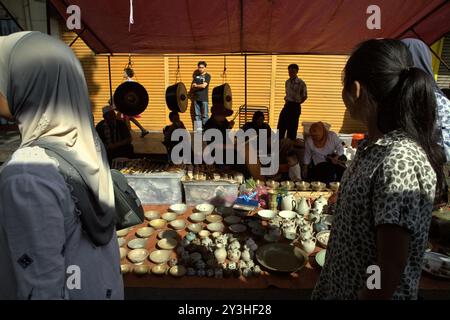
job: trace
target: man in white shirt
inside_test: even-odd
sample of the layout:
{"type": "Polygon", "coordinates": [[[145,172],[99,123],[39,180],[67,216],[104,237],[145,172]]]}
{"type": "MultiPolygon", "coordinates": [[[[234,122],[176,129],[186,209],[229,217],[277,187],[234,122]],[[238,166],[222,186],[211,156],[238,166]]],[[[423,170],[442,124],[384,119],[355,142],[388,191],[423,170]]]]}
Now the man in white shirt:
{"type": "Polygon", "coordinates": [[[285,86],[286,94],[284,107],[280,114],[278,124],[279,135],[280,139],[285,138],[286,132],[288,139],[295,140],[297,136],[298,125],[301,112],[301,105],[307,98],[307,90],[305,82],[303,80],[299,79],[297,75],[300,67],[296,64],[290,64],[288,67],[289,79],[286,81],[285,86]]]}

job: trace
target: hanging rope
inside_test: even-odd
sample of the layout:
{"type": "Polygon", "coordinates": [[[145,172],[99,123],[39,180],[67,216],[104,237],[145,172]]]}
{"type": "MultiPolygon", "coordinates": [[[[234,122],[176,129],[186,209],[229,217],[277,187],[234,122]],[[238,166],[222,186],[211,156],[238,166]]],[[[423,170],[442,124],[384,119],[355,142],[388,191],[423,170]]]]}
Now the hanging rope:
{"type": "Polygon", "coordinates": [[[227,81],[227,75],[226,71],[227,73],[226,60],[226,56],[224,56],[224,67],[222,75],[223,80],[223,84],[227,82],[226,79],[227,81]]]}
{"type": "Polygon", "coordinates": [[[177,63],[176,78],[176,83],[178,82],[182,82],[181,79],[180,64],[180,58],[181,57],[177,56],[177,63]]]}

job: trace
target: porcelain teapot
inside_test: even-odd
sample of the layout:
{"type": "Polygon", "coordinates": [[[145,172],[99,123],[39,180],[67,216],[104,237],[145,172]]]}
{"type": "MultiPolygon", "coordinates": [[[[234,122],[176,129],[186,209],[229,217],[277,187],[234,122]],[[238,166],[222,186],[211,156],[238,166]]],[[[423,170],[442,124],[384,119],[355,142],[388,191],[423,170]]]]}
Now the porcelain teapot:
{"type": "Polygon", "coordinates": [[[310,207],[305,197],[301,197],[297,204],[296,211],[299,215],[304,216],[308,214],[310,209],[310,207]]]}
{"type": "Polygon", "coordinates": [[[293,195],[292,194],[288,194],[288,195],[283,196],[281,202],[281,210],[292,211],[293,211],[296,209],[297,203],[293,195]]]}

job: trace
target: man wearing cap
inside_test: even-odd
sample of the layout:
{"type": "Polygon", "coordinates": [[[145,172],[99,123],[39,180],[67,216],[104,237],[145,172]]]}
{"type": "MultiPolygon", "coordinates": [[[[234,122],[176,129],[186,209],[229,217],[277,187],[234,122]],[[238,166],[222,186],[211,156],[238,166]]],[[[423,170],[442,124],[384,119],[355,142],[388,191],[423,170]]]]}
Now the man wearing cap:
{"type": "Polygon", "coordinates": [[[104,143],[110,165],[111,165],[113,159],[119,157],[124,157],[129,158],[133,156],[134,152],[131,135],[129,130],[125,122],[117,119],[114,106],[108,105],[103,108],[103,116],[104,120],[100,121],[96,126],[96,130],[100,138],[104,143]]]}

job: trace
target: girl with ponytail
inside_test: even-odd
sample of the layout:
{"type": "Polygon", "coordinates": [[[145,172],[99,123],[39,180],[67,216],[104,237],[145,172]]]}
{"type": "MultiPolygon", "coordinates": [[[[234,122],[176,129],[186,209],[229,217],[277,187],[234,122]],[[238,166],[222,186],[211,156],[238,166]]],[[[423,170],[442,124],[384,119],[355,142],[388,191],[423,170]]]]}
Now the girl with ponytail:
{"type": "Polygon", "coordinates": [[[366,41],[357,47],[347,62],[344,72],[343,100],[352,117],[364,123],[368,129],[368,139],[360,145],[354,160],[343,176],[340,189],[324,267],[313,294],[314,299],[417,299],[423,256],[426,248],[435,193],[442,187],[443,179],[442,168],[444,161],[444,155],[439,145],[436,127],[436,101],[432,79],[423,71],[414,67],[411,55],[405,44],[398,40],[383,39],[366,41]]]}

